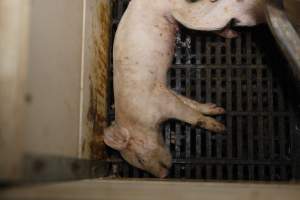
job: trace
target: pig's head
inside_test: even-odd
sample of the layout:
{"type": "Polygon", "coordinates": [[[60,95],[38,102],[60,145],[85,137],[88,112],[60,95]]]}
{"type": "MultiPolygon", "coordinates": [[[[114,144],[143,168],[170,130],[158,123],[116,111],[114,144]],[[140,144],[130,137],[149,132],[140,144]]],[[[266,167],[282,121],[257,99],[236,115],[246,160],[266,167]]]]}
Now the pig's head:
{"type": "Polygon", "coordinates": [[[164,146],[163,141],[159,134],[149,130],[144,133],[130,133],[127,129],[123,128],[113,125],[105,130],[104,135],[104,142],[109,146],[114,149],[119,151],[124,159],[129,163],[134,166],[138,168],[149,172],[157,177],[164,178],[168,175],[168,171],[171,166],[172,162],[171,155],[168,149],[164,146]]]}
{"type": "Polygon", "coordinates": [[[178,22],[191,29],[207,31],[213,31],[220,30],[232,23],[235,26],[253,26],[257,24],[261,23],[265,21],[263,0],[193,0],[173,0],[172,15],[178,22]]]}

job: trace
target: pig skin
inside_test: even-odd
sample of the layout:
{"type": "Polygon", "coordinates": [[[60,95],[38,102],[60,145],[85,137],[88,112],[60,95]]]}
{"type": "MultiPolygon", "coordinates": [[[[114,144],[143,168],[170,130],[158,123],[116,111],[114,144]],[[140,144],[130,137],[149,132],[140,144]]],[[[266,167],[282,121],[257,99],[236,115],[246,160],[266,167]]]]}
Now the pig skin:
{"type": "Polygon", "coordinates": [[[114,70],[114,87],[116,118],[110,127],[106,128],[104,132],[104,141],[110,147],[119,151],[124,159],[133,166],[149,172],[155,176],[163,178],[167,176],[172,161],[170,152],[165,146],[162,136],[159,132],[160,123],[170,118],[174,118],[212,131],[222,133],[226,127],[207,115],[215,115],[224,114],[224,109],[211,103],[203,104],[189,99],[178,94],[166,87],[166,74],[171,64],[174,52],[175,40],[178,25],[177,21],[189,28],[198,30],[213,31],[222,30],[234,18],[236,25],[251,26],[264,21],[260,0],[220,0],[216,2],[209,0],[203,0],[193,3],[182,0],[132,0],[123,16],[116,33],[113,50],[114,70]]]}

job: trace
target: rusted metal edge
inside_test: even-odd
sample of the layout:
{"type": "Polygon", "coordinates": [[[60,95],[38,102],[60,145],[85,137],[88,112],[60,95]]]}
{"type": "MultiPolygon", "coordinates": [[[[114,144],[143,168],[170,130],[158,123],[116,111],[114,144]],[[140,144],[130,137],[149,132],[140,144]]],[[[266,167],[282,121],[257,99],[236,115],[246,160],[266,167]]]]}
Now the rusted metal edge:
{"type": "Polygon", "coordinates": [[[104,129],[107,125],[107,103],[108,95],[107,91],[108,79],[109,48],[110,42],[111,11],[111,2],[108,0],[103,1],[99,1],[96,5],[96,9],[92,21],[91,34],[91,38],[93,42],[93,59],[91,62],[91,70],[89,75],[90,97],[90,103],[87,115],[88,125],[90,128],[89,133],[87,137],[87,141],[84,143],[82,148],[85,155],[89,155],[88,157],[93,160],[107,160],[106,146],[104,143],[103,137],[104,129]]]}
{"type": "Polygon", "coordinates": [[[292,71],[293,75],[296,80],[297,87],[299,90],[300,82],[300,38],[297,32],[287,17],[281,6],[273,0],[267,0],[265,8],[267,21],[272,33],[290,64],[290,67],[292,71]]]}

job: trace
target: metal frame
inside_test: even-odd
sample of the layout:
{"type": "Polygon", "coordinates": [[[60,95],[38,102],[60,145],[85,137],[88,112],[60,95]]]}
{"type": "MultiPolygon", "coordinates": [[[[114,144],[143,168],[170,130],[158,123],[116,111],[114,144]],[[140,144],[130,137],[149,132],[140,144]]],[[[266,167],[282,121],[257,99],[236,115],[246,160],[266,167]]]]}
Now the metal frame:
{"type": "Polygon", "coordinates": [[[266,15],[269,26],[273,34],[281,49],[287,58],[290,63],[290,66],[293,72],[293,76],[294,76],[297,82],[298,86],[300,86],[300,37],[296,30],[287,17],[281,5],[278,1],[268,0],[266,6],[266,15]]]}

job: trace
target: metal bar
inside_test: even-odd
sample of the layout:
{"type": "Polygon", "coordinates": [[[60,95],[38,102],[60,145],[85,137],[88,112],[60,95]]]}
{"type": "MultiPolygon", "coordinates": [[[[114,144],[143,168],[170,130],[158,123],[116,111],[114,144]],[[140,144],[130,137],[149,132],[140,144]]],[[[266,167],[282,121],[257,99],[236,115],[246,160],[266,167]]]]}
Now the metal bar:
{"type": "Polygon", "coordinates": [[[191,141],[191,127],[189,126],[185,126],[185,136],[186,142],[185,157],[186,159],[190,159],[191,157],[191,143],[190,145],[191,141]]]}
{"type": "Polygon", "coordinates": [[[190,47],[191,43],[190,45],[191,41],[191,37],[188,35],[186,36],[185,45],[185,64],[191,64],[191,57],[192,59],[191,52],[191,45],[190,47]]]}
{"type": "Polygon", "coordinates": [[[293,76],[296,78],[298,86],[300,79],[300,38],[298,34],[293,26],[288,19],[284,11],[276,2],[272,0],[268,0],[266,4],[266,16],[268,24],[274,36],[290,64],[289,66],[293,72],[293,76]]]}
{"type": "Polygon", "coordinates": [[[230,164],[228,164],[227,170],[228,176],[228,180],[233,180],[233,166],[230,162],[230,164]]]}
{"type": "Polygon", "coordinates": [[[117,1],[117,6],[118,12],[117,10],[118,16],[117,14],[117,18],[120,22],[120,20],[123,14],[124,10],[124,9],[123,5],[124,1],[117,1]]]}
{"type": "Polygon", "coordinates": [[[181,146],[181,126],[180,122],[176,122],[175,127],[175,134],[176,138],[175,151],[176,152],[175,157],[177,158],[181,158],[181,148],[180,150],[181,146]]]}
{"type": "MultiPolygon", "coordinates": [[[[185,126],[185,133],[186,131],[185,137],[186,141],[185,145],[186,143],[185,155],[185,159],[191,159],[191,144],[190,146],[191,142],[191,127],[189,126],[185,126]]],[[[185,172],[186,178],[191,178],[191,167],[189,164],[185,166],[185,172]]]]}
{"type": "MultiPolygon", "coordinates": [[[[212,164],[217,164],[221,165],[231,163],[229,164],[235,165],[239,165],[237,164],[244,165],[275,165],[273,166],[280,165],[289,165],[294,162],[292,161],[294,160],[288,160],[284,159],[282,160],[278,159],[274,160],[264,160],[262,161],[258,160],[254,160],[242,159],[244,160],[236,159],[222,160],[218,160],[207,158],[194,159],[186,160],[183,158],[178,159],[174,158],[173,161],[174,164],[194,164],[192,165],[200,164],[209,164],[214,165],[212,164]]],[[[120,159],[119,160],[109,161],[109,163],[121,163],[124,161],[120,159]]]]}
{"type": "MultiPolygon", "coordinates": [[[[285,144],[286,142],[285,133],[286,129],[285,131],[284,121],[284,117],[279,117],[279,136],[280,140],[279,138],[280,144],[279,143],[280,147],[280,158],[282,159],[286,158],[285,144]]],[[[281,165],[281,173],[283,180],[287,180],[286,167],[287,166],[281,165]]]]}
{"type": "Polygon", "coordinates": [[[254,165],[249,165],[248,170],[249,168],[249,180],[255,180],[254,171],[254,165]]]}
{"type": "MultiPolygon", "coordinates": [[[[207,69],[206,72],[207,79],[206,80],[206,102],[211,102],[211,69],[207,69]]],[[[205,132],[206,134],[206,155],[207,157],[211,157],[212,155],[211,133],[207,131],[205,132]]]]}
{"type": "Polygon", "coordinates": [[[202,139],[201,134],[204,134],[198,129],[196,129],[196,135],[197,133],[196,140],[196,146],[197,144],[196,149],[197,154],[196,152],[196,158],[198,159],[202,157],[203,155],[204,157],[202,150],[202,145],[201,147],[202,143],[202,139]]]}
{"type": "Polygon", "coordinates": [[[205,168],[206,168],[206,179],[210,180],[211,178],[212,180],[212,165],[208,164],[207,164],[205,168]]]}
{"type": "MultiPolygon", "coordinates": [[[[191,127],[187,125],[185,125],[185,157],[186,159],[190,159],[191,157],[191,127]]],[[[187,97],[191,97],[191,81],[190,83],[191,78],[191,74],[190,69],[187,69],[186,72],[186,95],[187,97]]],[[[185,176],[188,178],[192,177],[191,176],[191,167],[190,165],[186,165],[185,168],[185,176]]]]}
{"type": "Polygon", "coordinates": [[[164,129],[165,131],[165,143],[169,150],[170,148],[171,150],[171,130],[170,123],[167,123],[164,128],[166,129],[164,129]]]}
{"type": "Polygon", "coordinates": [[[182,33],[178,32],[176,38],[176,43],[177,43],[175,51],[175,61],[176,65],[181,64],[182,64],[182,59],[181,44],[181,40],[182,42],[181,38],[181,34],[182,33]]]}
{"type": "MultiPolygon", "coordinates": [[[[263,160],[264,158],[264,142],[263,123],[263,117],[259,115],[258,118],[258,133],[257,140],[256,140],[258,144],[258,158],[259,160],[263,160]]],[[[259,69],[257,71],[257,105],[258,103],[257,107],[258,111],[263,111],[263,100],[262,95],[263,91],[262,84],[262,71],[263,70],[259,69]]],[[[264,166],[260,165],[262,166],[258,166],[258,170],[259,180],[264,180],[265,175],[264,170],[264,166]]]]}
{"type": "MultiPolygon", "coordinates": [[[[217,68],[216,71],[216,104],[219,106],[221,106],[221,100],[222,96],[220,88],[222,87],[222,78],[221,69],[217,68]]],[[[215,57],[217,66],[218,65],[221,65],[222,61],[222,54],[221,49],[223,45],[223,44],[220,37],[217,37],[216,54],[215,53],[216,59],[215,57]]],[[[223,136],[219,135],[216,135],[216,157],[217,159],[221,159],[222,157],[222,150],[223,136]]],[[[223,178],[223,170],[222,165],[217,165],[216,168],[216,178],[219,179],[219,180],[223,178]]],[[[220,121],[223,118],[221,117],[216,117],[218,118],[216,119],[220,121]]]]}
{"type": "Polygon", "coordinates": [[[210,65],[212,64],[211,59],[211,36],[208,36],[204,39],[206,39],[206,44],[205,53],[206,63],[204,63],[202,64],[210,65]]]}
{"type": "Polygon", "coordinates": [[[195,51],[197,52],[195,52],[196,58],[196,65],[200,65],[201,63],[202,55],[201,48],[202,44],[201,41],[201,37],[199,36],[197,36],[196,39],[195,43],[196,42],[195,46],[196,45],[195,51]]]}
{"type": "MultiPolygon", "coordinates": [[[[243,139],[242,122],[242,118],[241,116],[237,116],[236,119],[236,128],[237,126],[236,133],[236,138],[237,158],[240,159],[243,157],[243,139]]],[[[236,84],[237,88],[236,95],[237,101],[236,99],[237,105],[237,111],[243,112],[242,103],[242,75],[241,70],[243,69],[237,69],[237,79],[236,84]]],[[[238,63],[242,62],[241,41],[241,39],[238,39],[237,42],[237,61],[238,63]]],[[[237,178],[239,179],[243,179],[243,174],[244,174],[243,170],[243,166],[239,165],[237,167],[237,178]]]]}
{"type": "MultiPolygon", "coordinates": [[[[207,69],[206,72],[206,78],[207,76],[206,83],[206,102],[211,102],[211,69],[207,69]]],[[[206,136],[206,157],[211,158],[212,156],[212,137],[210,132],[206,131],[205,130],[206,136]]],[[[206,177],[207,179],[211,179],[211,173],[212,167],[211,165],[207,165],[206,168],[206,177]]],[[[207,48],[207,54],[210,54],[208,55],[207,56],[207,62],[211,63],[210,48],[207,48]]]]}
{"type": "Polygon", "coordinates": [[[240,37],[236,39],[235,43],[236,47],[236,52],[235,56],[236,60],[236,63],[232,63],[235,64],[239,65],[242,64],[242,36],[240,36],[240,37]]]}
{"type": "MultiPolygon", "coordinates": [[[[175,134],[176,138],[175,149],[175,156],[177,159],[180,158],[181,154],[180,150],[182,149],[180,149],[181,143],[181,126],[179,122],[176,122],[175,127],[175,134]]],[[[176,164],[175,165],[175,177],[178,178],[180,177],[180,165],[176,164]]]]}
{"type": "Polygon", "coordinates": [[[223,173],[223,166],[222,165],[218,165],[216,166],[217,170],[216,168],[217,172],[216,177],[217,180],[222,180],[224,176],[223,173]]]}
{"type": "Polygon", "coordinates": [[[293,133],[291,137],[292,144],[292,157],[294,161],[293,164],[293,179],[298,180],[300,179],[300,142],[300,132],[299,116],[298,116],[292,120],[291,121],[290,125],[290,129],[293,133]],[[297,118],[297,122],[296,120],[297,118]]]}
{"type": "Polygon", "coordinates": [[[173,163],[182,164],[211,164],[209,165],[218,164],[228,164],[228,163],[236,165],[251,165],[249,164],[256,165],[280,165],[280,164],[284,165],[288,165],[292,163],[292,160],[283,159],[269,160],[260,160],[254,159],[256,160],[240,159],[231,159],[221,160],[217,160],[213,158],[208,158],[194,159],[186,160],[182,158],[178,159],[174,158],[176,159],[173,159],[173,163]]]}
{"type": "MultiPolygon", "coordinates": [[[[172,65],[172,69],[185,69],[189,68],[194,69],[207,69],[208,67],[208,66],[205,62],[204,66],[203,64],[197,65],[199,64],[185,64],[177,63],[172,65]]],[[[221,65],[209,64],[209,68],[229,69],[240,69],[245,67],[245,65],[239,64],[235,64],[229,65],[231,64],[221,65]]],[[[266,66],[264,65],[251,65],[247,66],[247,69],[266,69],[266,66]]],[[[206,55],[203,55],[203,57],[206,57],[206,55]]],[[[177,54],[176,57],[178,57],[177,54]]]]}
{"type": "Polygon", "coordinates": [[[286,166],[285,165],[281,165],[280,168],[281,180],[285,180],[283,181],[289,180],[287,179],[287,175],[286,166]]]}
{"type": "Polygon", "coordinates": [[[202,165],[197,165],[196,168],[196,178],[199,179],[203,179],[202,173],[202,169],[203,169],[202,165]]]}
{"type": "MultiPolygon", "coordinates": [[[[232,87],[231,74],[231,70],[227,70],[226,73],[226,78],[227,82],[226,87],[227,92],[226,95],[226,109],[227,113],[226,117],[227,135],[226,141],[227,143],[227,158],[230,159],[233,157],[232,153],[232,116],[229,116],[228,113],[230,113],[232,110],[232,99],[231,101],[232,93],[232,87]]],[[[230,57],[230,61],[231,63],[231,59],[230,57]]],[[[227,59],[229,57],[228,55],[227,59]]]]}
{"type": "Polygon", "coordinates": [[[236,170],[238,170],[237,177],[239,180],[243,180],[244,178],[244,169],[242,165],[238,165],[238,169],[236,170]]]}
{"type": "MultiPolygon", "coordinates": [[[[270,149],[269,147],[270,154],[269,159],[273,159],[275,156],[275,149],[274,136],[275,138],[274,129],[274,116],[270,115],[268,117],[268,125],[269,137],[271,141],[272,142],[269,142],[270,149]]],[[[274,110],[273,96],[274,94],[273,87],[273,76],[271,72],[269,70],[268,75],[268,90],[268,111],[271,112],[274,110]]],[[[275,180],[275,167],[273,166],[270,167],[271,180],[275,180]]]]}
{"type": "MultiPolygon", "coordinates": [[[[197,128],[196,131],[196,158],[199,158],[204,155],[203,154],[201,144],[202,146],[202,140],[201,142],[202,136],[200,135],[204,134],[201,129],[197,128]]],[[[199,101],[201,101],[202,97],[201,96],[202,87],[201,86],[201,82],[200,77],[201,79],[200,69],[197,69],[196,74],[196,99],[199,101]]],[[[197,169],[198,171],[198,166],[197,169]]]]}
{"type": "Polygon", "coordinates": [[[140,177],[140,173],[138,169],[137,168],[133,168],[133,176],[136,177],[140,177]]]}
{"type": "Polygon", "coordinates": [[[270,173],[271,175],[270,180],[273,181],[277,178],[276,177],[275,173],[276,173],[275,167],[273,164],[270,169],[270,173]]]}
{"type": "MultiPolygon", "coordinates": [[[[264,160],[264,148],[263,139],[264,141],[262,130],[263,132],[263,117],[259,116],[258,117],[258,139],[256,140],[258,144],[258,159],[260,160],[264,160]]],[[[262,180],[263,180],[265,175],[264,172],[264,166],[260,165],[259,168],[259,179],[262,180]]]]}
{"type": "MultiPolygon", "coordinates": [[[[217,159],[222,159],[222,150],[223,136],[221,135],[216,135],[216,155],[217,159]]],[[[216,89],[221,88],[221,71],[222,70],[218,69],[216,71],[216,89]]],[[[217,165],[217,179],[222,179],[223,175],[222,166],[218,165],[217,165]]],[[[216,104],[220,106],[221,106],[221,94],[220,90],[217,90],[216,99],[216,104]]],[[[219,56],[221,53],[221,49],[219,45],[216,51],[219,56]]],[[[221,63],[221,58],[219,58],[218,60],[217,58],[217,63],[221,63]]],[[[221,121],[222,117],[217,117],[217,120],[221,121]]]]}
{"type": "Polygon", "coordinates": [[[246,36],[246,63],[247,65],[256,64],[252,62],[252,35],[251,33],[247,33],[246,36]]]}
{"type": "MultiPolygon", "coordinates": [[[[178,122],[176,122],[175,127],[175,156],[177,159],[181,157],[181,124],[178,122]]],[[[181,80],[181,69],[176,69],[176,91],[179,93],[183,92],[182,91],[181,80]]],[[[175,178],[179,178],[180,176],[180,166],[179,164],[175,164],[174,166],[175,174],[174,173],[175,178]]],[[[179,59],[175,62],[181,62],[181,59],[179,59]]],[[[180,56],[177,54],[176,54],[176,56],[180,56]]],[[[177,50],[177,53],[178,53],[179,50],[177,50]]]]}
{"type": "Polygon", "coordinates": [[[216,45],[215,48],[216,48],[215,57],[216,62],[214,63],[217,65],[221,65],[222,61],[222,55],[221,48],[223,45],[222,40],[221,42],[221,37],[217,37],[216,45]]]}

